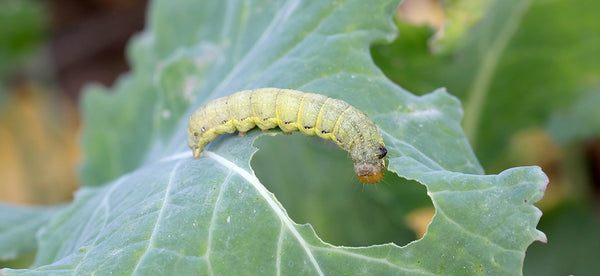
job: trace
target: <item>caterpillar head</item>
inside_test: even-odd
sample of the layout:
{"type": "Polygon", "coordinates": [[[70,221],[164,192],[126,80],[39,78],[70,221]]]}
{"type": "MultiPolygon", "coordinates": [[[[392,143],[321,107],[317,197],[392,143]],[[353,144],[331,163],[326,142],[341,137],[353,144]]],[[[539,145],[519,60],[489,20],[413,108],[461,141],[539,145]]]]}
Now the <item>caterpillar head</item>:
{"type": "Polygon", "coordinates": [[[387,150],[382,143],[378,146],[377,153],[377,159],[366,162],[355,163],[354,169],[360,181],[364,183],[371,184],[375,184],[383,179],[383,172],[382,170],[386,167],[384,158],[387,154],[387,150]]]}

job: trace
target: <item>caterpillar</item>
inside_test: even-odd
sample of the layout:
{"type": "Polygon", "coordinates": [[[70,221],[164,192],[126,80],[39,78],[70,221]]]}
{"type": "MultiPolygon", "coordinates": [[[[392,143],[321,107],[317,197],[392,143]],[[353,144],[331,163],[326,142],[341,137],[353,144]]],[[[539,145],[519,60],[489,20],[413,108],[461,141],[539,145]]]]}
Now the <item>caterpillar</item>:
{"type": "Polygon", "coordinates": [[[263,88],[254,90],[244,90],[225,97],[219,98],[197,109],[191,116],[188,127],[188,145],[192,149],[194,158],[199,158],[204,147],[221,134],[238,132],[241,137],[248,131],[256,126],[264,131],[272,128],[279,127],[285,135],[297,130],[309,136],[315,135],[333,141],[343,148],[348,151],[354,163],[354,171],[361,182],[371,184],[379,182],[383,177],[382,169],[386,167],[384,159],[387,153],[381,134],[372,121],[362,112],[341,100],[331,98],[318,94],[306,93],[294,90],[271,88],[263,88]]]}

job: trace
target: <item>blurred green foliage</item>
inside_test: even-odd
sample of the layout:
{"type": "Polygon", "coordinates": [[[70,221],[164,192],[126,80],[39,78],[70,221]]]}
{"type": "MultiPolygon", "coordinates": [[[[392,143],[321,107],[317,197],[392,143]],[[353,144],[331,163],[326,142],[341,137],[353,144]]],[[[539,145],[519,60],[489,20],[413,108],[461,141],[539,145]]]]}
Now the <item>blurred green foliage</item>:
{"type": "Polygon", "coordinates": [[[549,131],[556,140],[563,145],[576,144],[588,140],[596,138],[600,135],[600,110],[599,106],[600,100],[600,87],[579,95],[574,103],[568,109],[554,113],[548,125],[549,131]]]}
{"type": "Polygon", "coordinates": [[[388,77],[408,90],[418,94],[426,94],[439,87],[446,87],[448,92],[461,98],[465,107],[465,116],[481,117],[471,138],[476,153],[486,172],[494,173],[511,166],[532,164],[509,164],[503,161],[503,151],[509,142],[512,135],[522,129],[544,125],[553,111],[568,107],[578,95],[600,83],[600,55],[598,51],[600,44],[600,20],[596,20],[600,2],[589,0],[577,1],[542,1],[532,1],[530,6],[523,4],[521,9],[512,7],[505,1],[495,1],[481,21],[472,28],[455,51],[444,55],[431,55],[426,45],[433,32],[427,27],[416,27],[399,21],[400,36],[393,44],[374,47],[372,51],[375,61],[388,77]],[[480,113],[468,114],[468,107],[473,87],[481,76],[485,60],[490,55],[500,55],[497,65],[487,87],[487,94],[480,113]],[[518,24],[505,49],[498,53],[493,53],[502,33],[511,24],[518,24]]]}
{"type": "Polygon", "coordinates": [[[7,89],[6,84],[9,76],[26,62],[31,56],[32,51],[36,49],[42,42],[44,37],[45,19],[44,7],[42,2],[31,0],[4,0],[0,2],[0,109],[3,108],[7,100],[7,89]]]}
{"type": "Polygon", "coordinates": [[[534,243],[528,248],[524,266],[524,275],[596,275],[600,269],[599,257],[600,239],[598,235],[600,231],[600,223],[597,212],[586,203],[570,201],[563,204],[551,212],[545,212],[540,221],[538,227],[548,235],[548,244],[534,243]]]}
{"type": "Polygon", "coordinates": [[[32,50],[39,46],[44,37],[45,19],[44,7],[42,2],[29,0],[4,0],[0,2],[0,79],[4,80],[5,75],[19,63],[28,57],[32,50]]]}
{"type": "MultiPolygon", "coordinates": [[[[600,221],[598,213],[598,197],[594,191],[590,168],[583,153],[586,142],[600,139],[600,89],[600,21],[597,14],[600,4],[596,1],[536,0],[532,1],[493,1],[485,11],[471,10],[472,14],[484,13],[480,21],[466,32],[464,37],[452,37],[441,46],[431,44],[433,32],[428,26],[415,26],[405,22],[398,22],[400,36],[393,44],[373,47],[372,51],[375,61],[388,77],[414,93],[425,94],[438,87],[446,87],[449,93],[459,96],[465,107],[465,122],[476,116],[476,123],[471,130],[465,124],[465,130],[470,137],[477,156],[488,173],[498,172],[508,167],[532,164],[531,152],[551,152],[556,147],[559,154],[545,154],[543,158],[560,158],[560,160],[537,160],[550,166],[543,168],[550,177],[549,190],[556,194],[539,203],[544,213],[538,227],[548,235],[548,244],[534,243],[525,258],[525,273],[532,275],[590,274],[598,271],[600,221]],[[543,138],[517,142],[525,146],[514,148],[512,143],[527,136],[521,134],[535,132],[538,137],[540,129],[541,135],[553,138],[546,144],[538,144],[543,138]],[[441,54],[431,54],[442,48],[447,50],[454,41],[457,47],[441,54]],[[480,101],[479,109],[471,107],[475,101],[480,101]]],[[[450,11],[450,22],[454,20],[450,11]]]]}

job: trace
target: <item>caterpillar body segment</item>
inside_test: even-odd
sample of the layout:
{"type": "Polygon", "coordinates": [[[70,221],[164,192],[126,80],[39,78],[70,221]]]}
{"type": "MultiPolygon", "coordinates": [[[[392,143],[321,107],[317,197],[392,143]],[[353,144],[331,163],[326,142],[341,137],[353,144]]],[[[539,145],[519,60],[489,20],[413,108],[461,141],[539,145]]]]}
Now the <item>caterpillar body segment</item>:
{"type": "Polygon", "coordinates": [[[296,130],[310,136],[316,135],[324,139],[331,140],[349,152],[354,164],[354,169],[360,181],[367,183],[378,183],[383,177],[382,170],[385,166],[384,158],[387,153],[382,137],[377,128],[364,113],[341,100],[330,98],[319,94],[305,93],[295,90],[271,88],[263,88],[254,90],[246,90],[224,97],[217,99],[197,109],[191,116],[188,128],[188,145],[193,151],[194,158],[199,158],[201,152],[206,145],[220,135],[237,131],[242,135],[256,126],[263,130],[279,127],[287,135],[296,130]]]}

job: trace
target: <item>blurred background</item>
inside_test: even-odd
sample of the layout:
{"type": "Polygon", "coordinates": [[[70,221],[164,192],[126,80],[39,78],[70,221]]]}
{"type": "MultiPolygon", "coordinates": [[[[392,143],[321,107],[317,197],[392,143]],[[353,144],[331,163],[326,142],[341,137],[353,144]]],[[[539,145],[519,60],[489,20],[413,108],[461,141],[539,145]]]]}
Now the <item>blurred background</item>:
{"type": "Polygon", "coordinates": [[[81,121],[77,103],[83,86],[91,82],[95,82],[110,86],[119,75],[128,70],[125,54],[125,46],[132,35],[143,28],[147,1],[133,0],[51,0],[45,1],[23,0],[1,0],[0,8],[0,201],[20,204],[48,204],[69,201],[78,186],[77,170],[80,158],[80,144],[78,136],[81,121]]]}
{"type": "MultiPolygon", "coordinates": [[[[550,179],[546,195],[537,205],[544,213],[538,228],[548,235],[548,244],[536,242],[527,251],[524,274],[529,275],[591,274],[600,270],[600,160],[600,23],[597,14],[600,3],[594,0],[570,1],[565,0],[503,1],[465,1],[413,0],[403,2],[396,16],[400,37],[391,44],[373,46],[371,50],[375,62],[389,78],[415,94],[426,94],[441,86],[460,99],[465,110],[464,128],[486,173],[494,174],[515,166],[540,165],[550,179]]],[[[79,184],[77,172],[81,154],[78,132],[81,124],[78,101],[82,88],[91,81],[111,86],[117,77],[128,70],[125,47],[130,37],[143,28],[147,3],[140,0],[0,0],[0,201],[20,205],[44,205],[70,201],[79,184]]],[[[430,202],[414,199],[411,194],[424,194],[424,187],[410,185],[393,192],[396,196],[377,200],[409,202],[415,208],[402,213],[402,222],[392,217],[374,233],[356,231],[345,236],[326,228],[325,218],[337,217],[334,210],[330,216],[315,218],[302,202],[293,201],[299,195],[310,197],[310,187],[297,190],[278,191],[276,186],[271,187],[296,222],[311,222],[325,240],[337,244],[356,245],[390,241],[404,244],[421,236],[433,212],[430,202]]],[[[284,150],[292,139],[303,140],[303,136],[277,137],[258,140],[258,146],[269,144],[271,150],[284,150]]],[[[269,177],[278,178],[257,168],[256,174],[269,186],[269,177]]],[[[268,162],[269,154],[260,150],[253,162],[268,162]]],[[[355,214],[362,221],[369,218],[370,209],[361,207],[365,214],[355,214]]],[[[274,161],[282,168],[293,156],[274,161]]],[[[320,144],[314,149],[316,154],[330,146],[320,144]]],[[[357,189],[358,195],[372,192],[357,189]]],[[[323,211],[329,208],[311,207],[323,211]]]]}

